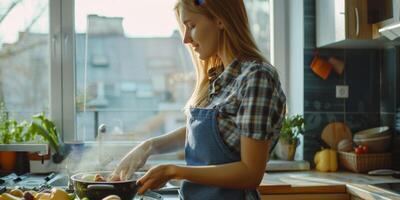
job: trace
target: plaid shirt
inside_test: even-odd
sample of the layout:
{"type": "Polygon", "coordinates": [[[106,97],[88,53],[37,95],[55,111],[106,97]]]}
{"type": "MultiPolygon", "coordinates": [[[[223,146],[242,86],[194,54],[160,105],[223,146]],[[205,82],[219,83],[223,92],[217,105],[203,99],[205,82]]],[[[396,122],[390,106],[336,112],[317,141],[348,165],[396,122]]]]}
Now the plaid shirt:
{"type": "Polygon", "coordinates": [[[210,76],[209,99],[207,108],[216,108],[219,110],[217,118],[219,130],[223,140],[232,151],[236,152],[240,152],[240,138],[242,135],[259,140],[267,140],[271,138],[276,139],[280,131],[282,121],[286,111],[286,97],[281,88],[278,74],[273,66],[267,63],[263,63],[254,61],[241,61],[235,60],[228,66],[218,72],[215,67],[209,72],[210,76]]]}

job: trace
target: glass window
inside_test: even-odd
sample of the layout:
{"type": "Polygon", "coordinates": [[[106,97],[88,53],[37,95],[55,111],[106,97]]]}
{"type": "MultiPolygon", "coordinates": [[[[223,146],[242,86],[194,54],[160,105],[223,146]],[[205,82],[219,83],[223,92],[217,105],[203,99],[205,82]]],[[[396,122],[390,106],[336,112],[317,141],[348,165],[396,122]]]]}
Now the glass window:
{"type": "Polygon", "coordinates": [[[250,27],[252,31],[254,37],[258,46],[266,58],[266,59],[270,60],[270,48],[271,50],[270,43],[270,7],[269,0],[244,0],[245,3],[250,23],[250,27]]]}
{"type": "MultiPolygon", "coordinates": [[[[182,109],[192,92],[195,82],[195,74],[191,59],[181,40],[173,9],[176,0],[151,0],[147,1],[133,0],[75,0],[76,78],[76,105],[77,139],[84,141],[94,141],[97,136],[97,129],[100,124],[106,124],[108,130],[104,139],[110,141],[139,141],[162,134],[184,125],[185,119],[182,109]]],[[[270,40],[269,27],[269,0],[247,0],[246,5],[248,10],[251,27],[257,43],[264,54],[269,59],[270,40]]]]}
{"type": "Polygon", "coordinates": [[[146,1],[136,0],[75,0],[76,78],[76,101],[77,140],[92,141],[97,138],[97,127],[101,124],[106,124],[107,132],[103,139],[110,141],[139,141],[168,132],[185,124],[185,117],[182,110],[193,89],[195,82],[195,74],[191,59],[181,39],[173,10],[175,0],[150,0],[146,1]]]}
{"type": "Polygon", "coordinates": [[[41,112],[49,113],[49,83],[50,79],[49,74],[49,2],[44,0],[0,0],[0,102],[4,102],[6,108],[9,112],[10,117],[20,120],[25,119],[30,120],[32,115],[41,112]]]}

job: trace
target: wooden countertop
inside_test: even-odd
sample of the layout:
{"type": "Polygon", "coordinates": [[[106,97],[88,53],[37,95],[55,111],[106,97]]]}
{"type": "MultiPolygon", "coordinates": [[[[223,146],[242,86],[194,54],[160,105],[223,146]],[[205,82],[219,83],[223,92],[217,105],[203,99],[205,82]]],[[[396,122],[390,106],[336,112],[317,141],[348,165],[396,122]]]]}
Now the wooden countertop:
{"type": "Polygon", "coordinates": [[[281,194],[313,194],[336,193],[348,193],[367,199],[400,199],[400,195],[376,188],[370,186],[373,184],[395,182],[400,183],[400,179],[395,179],[389,176],[369,176],[364,174],[360,174],[348,172],[344,172],[326,173],[314,171],[304,171],[302,172],[289,172],[281,173],[283,172],[266,173],[258,189],[262,195],[281,194]]]}

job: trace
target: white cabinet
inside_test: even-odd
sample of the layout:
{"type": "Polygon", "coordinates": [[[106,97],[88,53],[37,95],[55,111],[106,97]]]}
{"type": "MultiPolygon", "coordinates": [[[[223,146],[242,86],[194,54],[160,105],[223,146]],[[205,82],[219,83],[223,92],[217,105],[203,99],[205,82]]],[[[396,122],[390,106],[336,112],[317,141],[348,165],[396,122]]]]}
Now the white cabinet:
{"type": "Polygon", "coordinates": [[[316,43],[317,47],[359,47],[357,46],[364,47],[369,44],[365,41],[372,42],[372,26],[368,22],[368,16],[367,1],[363,0],[316,0],[316,43]]]}

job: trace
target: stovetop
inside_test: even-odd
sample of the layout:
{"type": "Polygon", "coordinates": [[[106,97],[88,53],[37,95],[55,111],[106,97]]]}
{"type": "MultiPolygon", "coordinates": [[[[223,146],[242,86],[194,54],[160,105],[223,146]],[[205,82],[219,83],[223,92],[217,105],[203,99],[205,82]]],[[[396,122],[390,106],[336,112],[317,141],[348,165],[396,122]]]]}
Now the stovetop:
{"type": "MultiPolygon", "coordinates": [[[[18,188],[22,190],[34,190],[39,192],[47,190],[51,190],[51,188],[56,187],[61,188],[69,192],[73,192],[73,188],[68,175],[63,173],[36,174],[30,174],[30,173],[22,175],[18,175],[14,173],[0,176],[0,193],[5,192],[6,188],[18,188]]],[[[138,196],[133,199],[143,199],[152,200],[157,199],[157,200],[161,199],[166,200],[178,200],[179,198],[178,192],[177,188],[164,188],[155,192],[161,194],[162,198],[157,198],[149,196],[145,196],[141,197],[138,196]]]]}

